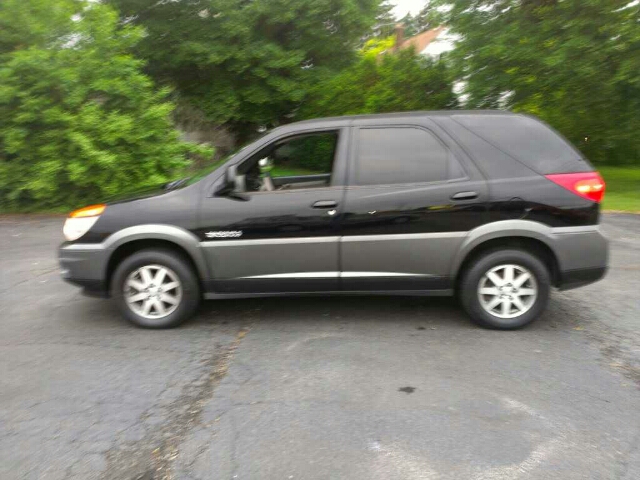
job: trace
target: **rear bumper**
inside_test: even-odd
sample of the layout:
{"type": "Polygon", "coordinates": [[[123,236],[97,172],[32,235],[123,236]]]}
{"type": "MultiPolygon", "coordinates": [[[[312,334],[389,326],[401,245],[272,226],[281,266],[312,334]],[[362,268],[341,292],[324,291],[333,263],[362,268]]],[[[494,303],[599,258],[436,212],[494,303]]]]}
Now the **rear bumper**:
{"type": "Polygon", "coordinates": [[[100,245],[88,244],[63,244],[60,248],[58,253],[59,261],[61,268],[61,276],[65,281],[74,285],[82,287],[82,293],[90,296],[107,297],[109,292],[106,282],[106,277],[108,257],[108,251],[100,245]]]}
{"type": "Polygon", "coordinates": [[[580,287],[598,281],[604,277],[608,269],[609,249],[608,241],[601,232],[599,226],[575,227],[553,229],[553,249],[557,257],[559,270],[557,281],[557,286],[561,291],[580,287]]]}
{"type": "Polygon", "coordinates": [[[608,267],[587,268],[561,272],[558,284],[558,288],[561,290],[569,290],[593,283],[602,279],[606,274],[608,267]]]}

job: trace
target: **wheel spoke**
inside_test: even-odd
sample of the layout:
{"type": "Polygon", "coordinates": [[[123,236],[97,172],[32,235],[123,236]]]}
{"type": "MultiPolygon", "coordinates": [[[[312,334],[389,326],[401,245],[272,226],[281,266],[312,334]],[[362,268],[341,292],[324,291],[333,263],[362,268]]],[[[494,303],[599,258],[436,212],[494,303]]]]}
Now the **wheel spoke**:
{"type": "Polygon", "coordinates": [[[513,286],[517,288],[521,287],[525,282],[531,278],[530,274],[526,272],[524,272],[518,276],[513,282],[513,286]]]}
{"type": "Polygon", "coordinates": [[[174,289],[178,287],[179,285],[179,283],[175,281],[162,285],[163,290],[165,291],[169,291],[174,289]]]}
{"type": "Polygon", "coordinates": [[[150,270],[148,267],[144,267],[140,270],[140,274],[143,281],[145,285],[149,285],[149,284],[153,283],[153,278],[151,274],[150,270]]]}
{"type": "Polygon", "coordinates": [[[161,316],[165,315],[166,312],[164,304],[159,300],[158,299],[154,299],[154,306],[157,315],[161,316]]]}
{"type": "Polygon", "coordinates": [[[517,296],[531,296],[536,294],[536,290],[532,288],[520,288],[517,293],[517,296]]]}
{"type": "Polygon", "coordinates": [[[165,293],[163,293],[160,297],[160,301],[166,303],[173,305],[175,305],[179,303],[179,301],[177,297],[172,295],[169,295],[165,293]]]}
{"type": "Polygon", "coordinates": [[[150,299],[148,299],[143,303],[142,312],[141,310],[142,315],[147,316],[148,316],[153,305],[154,301],[150,299]]]}
{"type": "Polygon", "coordinates": [[[140,282],[132,279],[127,280],[127,286],[132,288],[139,292],[143,291],[146,287],[143,283],[140,282]]]}
{"type": "Polygon", "coordinates": [[[492,296],[500,295],[500,292],[498,288],[492,287],[494,288],[489,288],[485,287],[480,289],[479,293],[483,295],[494,295],[492,296]]]}
{"type": "Polygon", "coordinates": [[[505,316],[509,315],[511,308],[511,302],[509,299],[504,298],[502,301],[501,312],[503,316],[505,316]]]}
{"type": "Polygon", "coordinates": [[[486,306],[486,309],[490,311],[492,310],[502,302],[502,298],[501,298],[498,296],[497,296],[490,301],[486,306]]]}
{"type": "Polygon", "coordinates": [[[145,292],[141,292],[134,295],[127,297],[127,302],[132,303],[138,302],[146,299],[147,297],[147,293],[145,292]]]}
{"type": "Polygon", "coordinates": [[[503,279],[502,279],[494,272],[489,272],[488,271],[487,276],[495,286],[502,286],[504,283],[503,279]]]}
{"type": "Polygon", "coordinates": [[[167,270],[164,268],[159,268],[154,278],[154,284],[158,286],[162,284],[167,273],[167,270]]]}
{"type": "Polygon", "coordinates": [[[504,269],[504,284],[513,283],[514,277],[514,267],[511,265],[507,265],[504,269]]]}
{"type": "Polygon", "coordinates": [[[526,308],[520,297],[516,296],[514,296],[511,301],[512,301],[513,305],[520,311],[524,310],[526,308]]]}

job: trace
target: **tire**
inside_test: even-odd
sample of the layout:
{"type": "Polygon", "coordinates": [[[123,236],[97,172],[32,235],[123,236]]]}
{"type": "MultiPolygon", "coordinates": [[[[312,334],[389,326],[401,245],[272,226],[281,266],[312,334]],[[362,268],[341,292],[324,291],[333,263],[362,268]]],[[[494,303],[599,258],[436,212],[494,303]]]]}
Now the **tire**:
{"type": "Polygon", "coordinates": [[[474,260],[463,273],[459,294],[463,307],[474,322],[485,327],[506,330],[516,329],[528,324],[538,318],[545,309],[548,303],[550,288],[550,274],[544,263],[536,256],[519,249],[492,250],[474,260]],[[510,276],[510,266],[513,272],[510,276]],[[513,278],[513,283],[508,281],[513,278]]]}
{"type": "Polygon", "coordinates": [[[167,249],[145,249],[137,252],[124,259],[117,267],[112,278],[111,289],[112,295],[122,314],[127,320],[140,327],[158,329],[176,327],[194,315],[199,305],[201,296],[198,279],[187,259],[167,249]],[[135,302],[133,298],[143,298],[135,302]]]}

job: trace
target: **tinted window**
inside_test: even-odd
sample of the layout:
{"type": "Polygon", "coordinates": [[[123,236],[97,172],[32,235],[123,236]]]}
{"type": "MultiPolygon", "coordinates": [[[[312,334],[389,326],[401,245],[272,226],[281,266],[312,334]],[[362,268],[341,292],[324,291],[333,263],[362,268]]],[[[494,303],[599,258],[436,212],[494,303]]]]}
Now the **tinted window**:
{"type": "Polygon", "coordinates": [[[359,130],[358,155],[355,176],[355,183],[359,185],[409,183],[415,183],[439,181],[447,179],[447,167],[449,152],[434,135],[424,130],[416,128],[364,128],[359,130]]]}
{"type": "Polygon", "coordinates": [[[270,156],[273,161],[273,169],[271,173],[272,177],[299,175],[331,174],[337,140],[337,133],[333,132],[315,134],[293,138],[277,146],[270,156]]]}
{"type": "Polygon", "coordinates": [[[241,165],[238,170],[240,189],[244,191],[252,191],[267,192],[302,188],[306,189],[326,187],[330,185],[333,164],[339,135],[337,131],[332,131],[291,137],[273,143],[264,148],[241,165]]]}
{"type": "Polygon", "coordinates": [[[583,160],[581,154],[555,132],[539,121],[525,116],[515,115],[456,115],[452,118],[511,157],[537,172],[543,174],[588,171],[592,169],[588,163],[583,160]]]}

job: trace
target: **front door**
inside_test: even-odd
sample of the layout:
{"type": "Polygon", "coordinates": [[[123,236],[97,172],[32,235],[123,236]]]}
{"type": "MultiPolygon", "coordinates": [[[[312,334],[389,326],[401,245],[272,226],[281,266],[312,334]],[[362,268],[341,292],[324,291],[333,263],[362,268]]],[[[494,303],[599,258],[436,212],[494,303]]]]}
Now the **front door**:
{"type": "Polygon", "coordinates": [[[205,287],[209,292],[224,293],[301,292],[339,290],[338,241],[338,220],[343,201],[344,185],[343,168],[337,168],[345,161],[348,139],[341,128],[300,133],[277,139],[236,165],[244,200],[227,196],[212,196],[204,199],[201,209],[201,232],[202,244],[214,279],[205,287]]]}
{"type": "Polygon", "coordinates": [[[341,227],[342,290],[412,290],[418,292],[429,290],[447,290],[451,288],[450,268],[452,260],[468,231],[482,224],[487,192],[485,181],[468,159],[460,161],[461,155],[442,131],[425,119],[418,125],[386,124],[376,121],[359,121],[353,129],[354,145],[341,227]]]}

